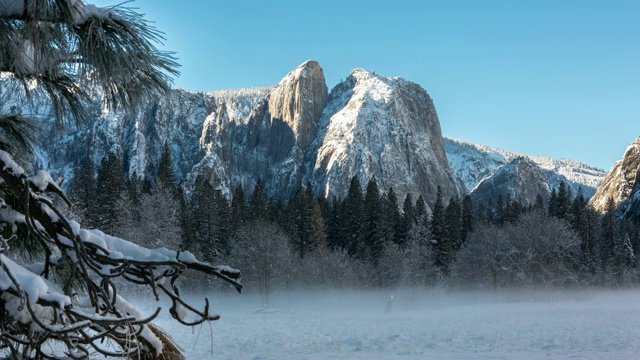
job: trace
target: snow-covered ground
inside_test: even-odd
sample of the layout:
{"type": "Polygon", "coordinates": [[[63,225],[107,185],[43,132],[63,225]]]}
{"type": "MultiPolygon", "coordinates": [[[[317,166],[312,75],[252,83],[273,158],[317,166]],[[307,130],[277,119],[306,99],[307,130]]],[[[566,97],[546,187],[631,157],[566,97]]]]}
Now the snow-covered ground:
{"type": "MultiPolygon", "coordinates": [[[[640,291],[581,292],[565,294],[543,292],[522,294],[453,294],[433,290],[400,292],[388,290],[373,292],[350,292],[326,291],[277,293],[272,297],[270,310],[261,310],[260,297],[255,294],[210,294],[213,309],[222,314],[221,320],[190,329],[169,320],[166,310],[157,322],[177,340],[189,359],[478,359],[637,359],[640,355],[640,291]],[[392,313],[385,313],[386,301],[393,294],[392,313]]],[[[139,297],[141,307],[150,312],[154,302],[139,297]]]]}

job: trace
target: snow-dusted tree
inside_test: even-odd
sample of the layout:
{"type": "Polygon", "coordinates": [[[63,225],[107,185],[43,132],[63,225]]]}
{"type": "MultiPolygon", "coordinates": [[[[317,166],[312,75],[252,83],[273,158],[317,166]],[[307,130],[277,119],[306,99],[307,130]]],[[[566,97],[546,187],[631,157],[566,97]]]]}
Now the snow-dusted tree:
{"type": "Polygon", "coordinates": [[[465,245],[461,250],[453,266],[453,277],[459,284],[496,289],[507,287],[542,287],[575,285],[578,280],[578,262],[580,258],[580,243],[574,231],[562,220],[545,216],[541,211],[533,211],[525,214],[514,224],[506,224],[502,227],[494,225],[482,226],[472,233],[465,245]]]}
{"type": "Polygon", "coordinates": [[[245,274],[245,278],[256,283],[259,287],[264,307],[269,307],[269,297],[277,280],[282,282],[291,276],[291,264],[292,254],[289,237],[280,227],[273,223],[265,220],[254,220],[239,229],[236,234],[231,257],[235,263],[243,267],[245,274]]]}
{"type": "Polygon", "coordinates": [[[159,184],[155,184],[152,188],[150,193],[143,193],[141,197],[140,206],[140,227],[144,235],[141,245],[151,248],[155,248],[164,247],[172,249],[178,249],[181,245],[180,222],[180,208],[178,199],[176,199],[174,188],[159,184]]]}
{"type": "Polygon", "coordinates": [[[12,111],[12,101],[31,101],[44,95],[58,124],[63,125],[70,120],[83,121],[88,113],[88,94],[100,94],[105,106],[133,110],[152,95],[169,90],[169,75],[177,73],[175,59],[169,54],[158,50],[154,45],[161,35],[146,23],[139,14],[127,8],[117,7],[102,8],[77,0],[0,0],[0,69],[3,86],[12,97],[0,105],[0,140],[0,356],[18,359],[87,358],[94,354],[135,358],[174,358],[180,356],[162,331],[150,323],[160,310],[146,317],[120,296],[114,282],[114,278],[151,288],[156,296],[164,292],[172,301],[171,316],[188,325],[185,315],[191,312],[196,315],[191,324],[217,319],[218,315],[209,312],[208,301],[203,311],[186,304],[180,297],[176,281],[185,270],[192,269],[216,276],[240,288],[238,271],[225,266],[212,266],[199,261],[190,253],[163,249],[151,250],[95,230],[83,230],[78,223],[68,220],[50,199],[49,194],[69,201],[48,173],[41,171],[30,177],[14,160],[23,161],[29,159],[36,122],[27,119],[18,111],[12,111]]]}

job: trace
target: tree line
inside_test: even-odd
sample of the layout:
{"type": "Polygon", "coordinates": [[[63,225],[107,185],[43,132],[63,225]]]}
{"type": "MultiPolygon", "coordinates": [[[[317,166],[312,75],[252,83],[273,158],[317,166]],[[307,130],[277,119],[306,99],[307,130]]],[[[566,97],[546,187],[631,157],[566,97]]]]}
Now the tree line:
{"type": "Polygon", "coordinates": [[[135,174],[129,179],[124,173],[122,159],[116,155],[107,156],[98,167],[96,178],[88,160],[78,164],[70,192],[76,204],[76,212],[85,223],[147,246],[177,248],[190,251],[206,261],[225,261],[243,270],[245,284],[261,289],[266,302],[271,289],[296,285],[326,287],[409,286],[430,286],[441,285],[493,289],[516,287],[585,286],[619,286],[636,283],[638,279],[636,254],[640,245],[638,225],[616,217],[613,204],[603,216],[590,208],[581,190],[575,195],[563,181],[546,201],[539,195],[534,204],[526,205],[518,199],[499,197],[485,204],[474,204],[471,197],[444,199],[439,189],[433,209],[429,210],[422,196],[415,199],[406,194],[401,202],[393,188],[381,192],[374,176],[363,186],[357,177],[352,178],[346,197],[327,199],[315,197],[310,183],[301,188],[288,200],[269,197],[262,181],[258,180],[251,193],[237,187],[228,198],[205,178],[197,177],[193,192],[187,194],[176,184],[169,149],[165,146],[154,181],[140,180],[135,174]]]}

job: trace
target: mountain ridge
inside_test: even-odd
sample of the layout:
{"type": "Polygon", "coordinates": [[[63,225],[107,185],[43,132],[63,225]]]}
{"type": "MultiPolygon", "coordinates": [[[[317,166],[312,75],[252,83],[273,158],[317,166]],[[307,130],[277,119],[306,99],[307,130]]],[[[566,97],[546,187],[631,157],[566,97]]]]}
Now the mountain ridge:
{"type": "Polygon", "coordinates": [[[531,156],[494,147],[467,142],[463,140],[450,138],[445,136],[444,141],[446,151],[450,163],[467,188],[469,192],[485,178],[489,177],[500,167],[519,157],[527,157],[539,166],[547,178],[551,188],[557,188],[562,180],[568,184],[575,195],[580,187],[585,197],[589,198],[595,194],[597,189],[603,181],[606,172],[593,166],[578,161],[560,158],[560,159],[542,156],[531,156]]]}
{"type": "MultiPolygon", "coordinates": [[[[54,132],[52,123],[46,123],[43,146],[39,149],[37,162],[54,173],[69,179],[72,175],[71,164],[80,160],[87,153],[96,168],[104,156],[111,152],[121,153],[128,174],[154,178],[163,145],[169,145],[177,178],[189,190],[198,177],[206,179],[229,197],[233,187],[241,186],[250,191],[259,177],[265,181],[272,196],[289,198],[296,189],[309,182],[321,196],[344,196],[352,176],[359,176],[363,184],[375,175],[382,191],[392,187],[398,194],[424,195],[429,207],[433,204],[438,187],[444,189],[443,195],[447,198],[466,194],[473,178],[478,183],[513,158],[515,153],[493,148],[458,141],[459,148],[473,148],[482,157],[468,162],[454,160],[461,152],[450,151],[453,140],[442,137],[438,116],[431,97],[421,86],[401,77],[385,77],[363,69],[355,69],[328,93],[320,65],[314,61],[307,61],[289,73],[276,86],[201,92],[173,89],[168,96],[150,101],[135,115],[107,111],[97,106],[91,124],[63,134],[54,132]],[[473,174],[459,164],[475,166],[473,174]]],[[[548,178],[563,179],[566,163],[551,159],[547,163],[548,178]]],[[[592,167],[578,166],[578,170],[587,168],[580,184],[590,184],[598,174],[589,172],[592,167]]],[[[537,163],[542,166],[545,161],[538,159],[537,163]]]]}

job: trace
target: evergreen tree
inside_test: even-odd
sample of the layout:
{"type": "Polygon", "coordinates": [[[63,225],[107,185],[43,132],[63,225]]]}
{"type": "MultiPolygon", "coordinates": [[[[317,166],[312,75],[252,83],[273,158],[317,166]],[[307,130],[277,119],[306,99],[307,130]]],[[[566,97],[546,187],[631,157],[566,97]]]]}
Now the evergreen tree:
{"type": "Polygon", "coordinates": [[[357,176],[354,176],[351,180],[347,195],[343,202],[342,211],[342,223],[344,235],[344,244],[349,255],[354,256],[361,254],[361,249],[363,245],[363,235],[362,226],[364,222],[363,219],[363,198],[361,186],[357,176]]]}
{"type": "Polygon", "coordinates": [[[75,204],[76,211],[82,218],[84,225],[91,227],[96,227],[97,225],[96,213],[92,211],[97,203],[96,181],[92,164],[90,158],[87,156],[74,167],[74,175],[69,186],[70,190],[69,194],[70,198],[75,204]]]}
{"type": "MultiPolygon", "coordinates": [[[[381,204],[380,192],[374,175],[370,180],[367,185],[364,201],[364,222],[363,226],[364,236],[364,246],[363,250],[373,258],[374,264],[377,264],[383,254],[385,242],[384,229],[382,225],[381,204]]],[[[367,255],[361,252],[360,257],[363,258],[367,255]]]]}
{"type": "Polygon", "coordinates": [[[420,247],[425,246],[430,243],[429,215],[426,207],[426,203],[422,195],[416,200],[415,211],[415,215],[414,224],[412,225],[413,231],[412,229],[411,234],[412,241],[417,242],[420,247]]]}
{"type": "Polygon", "coordinates": [[[415,212],[414,203],[412,199],[411,194],[407,194],[404,200],[402,210],[402,215],[400,224],[397,233],[398,244],[403,245],[407,243],[410,234],[415,223],[415,212]]]}
{"type": "Polygon", "coordinates": [[[288,210],[289,225],[285,228],[289,228],[290,237],[292,241],[292,245],[293,250],[300,258],[304,258],[311,250],[314,247],[311,243],[311,237],[313,217],[313,209],[314,205],[313,194],[310,183],[306,189],[299,189],[289,203],[288,210]]]}
{"type": "Polygon", "coordinates": [[[558,217],[558,211],[559,207],[558,202],[558,195],[556,190],[554,187],[551,192],[549,200],[548,209],[548,216],[553,217],[558,217]]]}
{"type": "Polygon", "coordinates": [[[533,204],[533,209],[539,211],[543,211],[544,209],[544,201],[541,195],[542,194],[537,194],[534,205],[533,204]]]}
{"type": "Polygon", "coordinates": [[[321,207],[322,207],[320,199],[314,203],[313,210],[313,214],[311,224],[310,242],[312,250],[316,248],[324,249],[327,245],[327,237],[325,231],[325,222],[323,218],[321,207]]]}
{"type": "Polygon", "coordinates": [[[461,239],[463,243],[467,240],[468,236],[473,232],[475,224],[475,218],[472,199],[468,193],[464,198],[462,204],[462,210],[461,239]]]}
{"type": "Polygon", "coordinates": [[[555,216],[563,220],[568,221],[569,219],[569,211],[571,204],[571,190],[564,181],[561,181],[558,189],[556,201],[555,212],[554,216],[555,216]]]}
{"type": "Polygon", "coordinates": [[[222,256],[228,255],[230,251],[230,240],[231,232],[230,219],[231,211],[229,202],[220,189],[215,189],[213,193],[213,199],[215,215],[214,229],[214,240],[217,248],[222,256]]]}
{"type": "Polygon", "coordinates": [[[445,210],[445,216],[446,240],[450,243],[449,247],[451,250],[450,261],[452,261],[453,257],[462,244],[462,207],[457,196],[453,196],[450,200],[445,210]]]}
{"type": "Polygon", "coordinates": [[[513,224],[517,222],[521,214],[525,213],[525,207],[520,201],[516,201],[508,197],[505,205],[504,216],[504,221],[513,224]]]}
{"type": "Polygon", "coordinates": [[[621,258],[621,248],[619,245],[620,235],[618,229],[618,225],[615,218],[615,206],[612,198],[609,198],[607,202],[606,210],[600,221],[600,257],[599,261],[601,270],[608,274],[613,275],[613,279],[616,281],[620,281],[621,275],[619,265],[620,265],[619,261],[621,258]]]}
{"type": "Polygon", "coordinates": [[[506,210],[507,208],[504,199],[502,195],[498,195],[496,203],[494,210],[494,222],[499,226],[503,226],[505,222],[507,217],[506,214],[506,210]]]}
{"type": "Polygon", "coordinates": [[[249,212],[246,197],[244,192],[241,186],[239,186],[234,189],[232,198],[231,202],[230,237],[235,236],[236,232],[248,221],[249,217],[249,212]]]}
{"type": "Polygon", "coordinates": [[[180,250],[190,251],[199,258],[202,258],[198,242],[197,226],[196,226],[192,204],[187,197],[182,188],[179,188],[178,198],[180,209],[180,231],[181,243],[180,250]]]}
{"type": "Polygon", "coordinates": [[[174,188],[176,187],[176,181],[173,166],[173,162],[171,156],[170,149],[167,143],[165,142],[160,160],[159,162],[158,169],[156,176],[156,181],[158,181],[169,187],[174,188]]]}
{"type": "Polygon", "coordinates": [[[102,230],[107,233],[115,233],[115,228],[118,218],[119,209],[117,201],[121,196],[128,196],[125,176],[122,159],[118,154],[110,154],[103,159],[98,170],[98,175],[96,185],[97,204],[94,208],[94,212],[90,212],[90,217],[96,221],[96,225],[102,230]]]}
{"type": "Polygon", "coordinates": [[[342,228],[343,228],[341,220],[342,208],[341,204],[337,198],[333,197],[331,201],[329,215],[326,222],[327,244],[329,248],[334,251],[342,249],[346,249],[346,243],[344,239],[342,228]]]}
{"type": "Polygon", "coordinates": [[[252,220],[267,220],[269,216],[268,211],[268,207],[269,201],[263,181],[259,178],[254,188],[251,198],[249,206],[250,211],[252,220]]]}
{"type": "MultiPolygon", "coordinates": [[[[2,357],[20,359],[88,358],[97,356],[149,358],[182,357],[178,348],[164,332],[151,323],[155,316],[146,317],[122,298],[121,286],[127,284],[143,285],[157,296],[163,291],[172,301],[171,316],[184,324],[188,312],[193,325],[218,318],[207,309],[200,311],[185,303],[180,296],[176,282],[185,269],[192,269],[223,278],[240,289],[239,272],[226,266],[224,270],[166,251],[140,251],[128,240],[112,238],[101,231],[80,229],[71,223],[48,196],[66,197],[45,171],[30,177],[14,164],[14,159],[21,161],[32,155],[37,123],[11,111],[0,116],[3,133],[0,137],[0,148],[4,151],[0,159],[0,201],[5,209],[0,217],[3,234],[0,247],[0,345],[2,357]],[[17,258],[13,251],[23,248],[30,257],[17,258]]],[[[131,8],[116,6],[103,7],[76,0],[32,1],[10,1],[0,1],[0,64],[3,85],[18,104],[23,98],[29,103],[42,100],[53,116],[58,129],[74,119],[79,124],[90,119],[89,114],[95,105],[125,113],[132,112],[149,101],[170,94],[170,76],[178,74],[175,58],[154,45],[163,36],[131,8]],[[100,104],[90,100],[94,94],[99,94],[100,104]]],[[[95,223],[111,235],[118,215],[117,202],[127,196],[122,160],[114,157],[103,162],[96,182],[95,223]]],[[[170,205],[155,207],[159,210],[172,209],[170,205]]]]}
{"type": "Polygon", "coordinates": [[[415,208],[415,213],[414,224],[419,225],[417,224],[422,224],[426,223],[425,219],[427,219],[428,215],[426,206],[426,202],[421,194],[416,201],[415,208]]]}
{"type": "Polygon", "coordinates": [[[192,198],[193,219],[197,235],[197,239],[199,246],[199,250],[203,255],[206,260],[210,261],[220,254],[221,248],[217,240],[220,221],[218,218],[218,212],[216,208],[216,203],[213,186],[202,176],[198,176],[196,180],[192,198]]]}
{"type": "Polygon", "coordinates": [[[400,243],[399,236],[399,228],[401,224],[401,215],[399,210],[397,197],[392,187],[382,196],[382,211],[385,243],[390,243],[394,242],[398,244],[400,243]]]}
{"type": "Polygon", "coordinates": [[[447,237],[446,221],[445,208],[443,200],[442,191],[440,187],[438,189],[436,199],[433,208],[431,222],[431,236],[435,245],[435,265],[446,274],[448,272],[448,268],[452,255],[453,250],[451,241],[447,237]]]}

